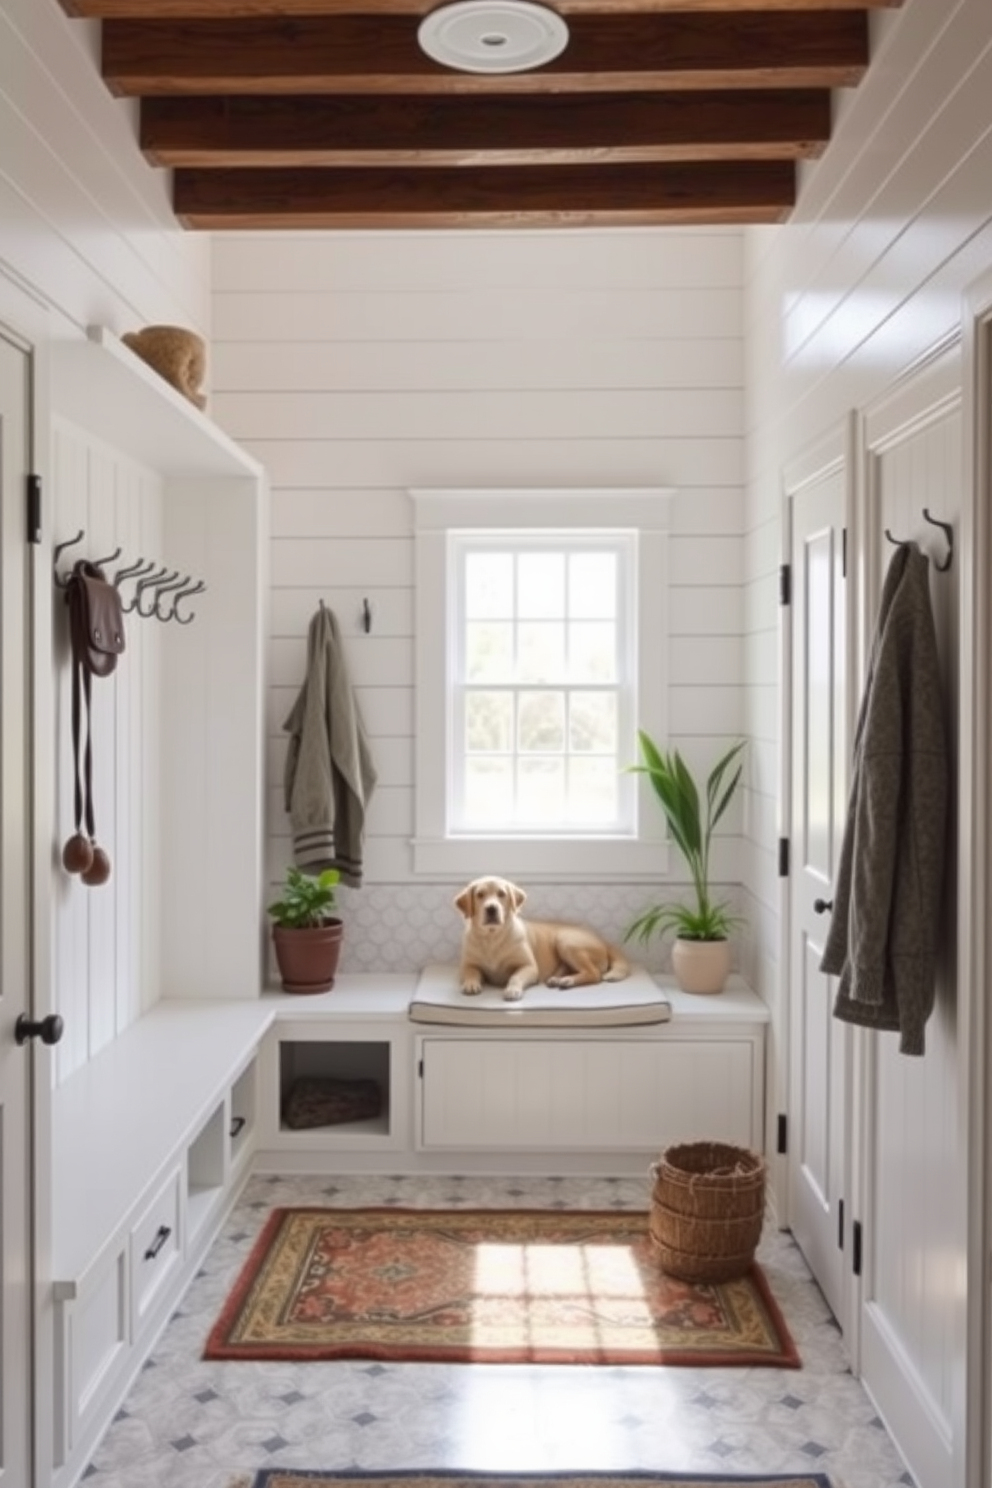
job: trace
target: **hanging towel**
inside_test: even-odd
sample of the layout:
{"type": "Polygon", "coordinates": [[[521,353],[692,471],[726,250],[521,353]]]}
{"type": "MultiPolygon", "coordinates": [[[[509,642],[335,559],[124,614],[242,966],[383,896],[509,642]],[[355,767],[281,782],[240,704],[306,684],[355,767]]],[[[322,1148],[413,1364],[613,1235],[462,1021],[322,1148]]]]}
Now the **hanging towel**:
{"type": "Polygon", "coordinates": [[[330,866],[339,869],[342,884],[359,888],[362,880],[365,813],[377,779],[365,732],[349,679],[336,617],[322,603],[309,625],[305,682],[283,728],[291,734],[284,778],[285,804],[292,823],[294,864],[305,871],[318,872],[330,866]]]}
{"type": "Polygon", "coordinates": [[[840,1019],[876,1029],[899,1030],[901,1053],[924,1054],[924,1027],[934,1005],[936,955],[944,878],[949,766],[935,629],[930,605],[928,561],[915,544],[905,543],[893,556],[884,584],[855,737],[851,791],[835,891],[833,915],[820,969],[840,977],[833,1013],[840,1019]]]}

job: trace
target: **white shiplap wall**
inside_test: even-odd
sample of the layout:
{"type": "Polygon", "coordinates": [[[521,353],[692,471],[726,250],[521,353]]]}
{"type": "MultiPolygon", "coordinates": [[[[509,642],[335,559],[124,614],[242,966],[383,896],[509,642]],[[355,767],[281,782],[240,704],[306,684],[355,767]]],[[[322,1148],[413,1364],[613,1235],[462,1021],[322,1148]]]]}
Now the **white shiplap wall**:
{"type": "Polygon", "coordinates": [[[851,409],[861,409],[937,343],[960,328],[963,290],[992,265],[992,114],[992,13],[986,0],[962,0],[946,7],[911,0],[876,28],[878,45],[870,74],[842,112],[830,150],[806,175],[794,222],[782,229],[751,229],[746,236],[747,452],[746,623],[748,730],[753,738],[754,791],[748,818],[745,880],[753,897],[748,913],[756,929],[752,975],[767,999],[776,1000],[778,984],[778,887],[775,873],[778,713],[777,687],[777,577],[782,467],[819,438],[840,427],[851,409]]]}
{"type": "Polygon", "coordinates": [[[170,211],[170,174],[151,170],[138,151],[136,106],[112,99],[99,74],[99,25],[67,18],[55,0],[5,0],[0,9],[0,318],[25,319],[11,287],[16,286],[50,311],[49,334],[63,336],[90,323],[106,324],[118,333],[152,321],[177,323],[210,331],[210,241],[181,231],[170,211]]]}
{"type": "MultiPolygon", "coordinates": [[[[230,235],[215,242],[213,377],[215,416],[269,469],[273,494],[271,687],[268,710],[269,872],[277,880],[288,859],[288,830],[279,790],[286,743],[281,726],[302,679],[307,623],[322,596],[342,621],[350,667],[381,775],[368,820],[366,888],[347,897],[347,962],[353,967],[406,967],[456,952],[458,932],[451,885],[414,883],[408,846],[413,824],[413,541],[407,488],[471,486],[675,486],[671,554],[670,656],[672,739],[702,767],[742,728],[742,438],[741,236],[735,231],[675,232],[230,235]],[[362,636],[358,618],[363,597],[373,605],[373,634],[362,636]]],[[[603,893],[593,886],[539,885],[531,896],[534,912],[578,914],[617,936],[654,893],[651,887],[611,883],[603,893]]],[[[721,844],[721,867],[735,891],[739,819],[721,844]]]]}
{"type": "MultiPolygon", "coordinates": [[[[817,442],[843,430],[852,412],[861,437],[890,387],[916,387],[914,368],[960,333],[967,287],[992,268],[992,113],[992,12],[986,0],[961,0],[945,5],[907,0],[900,11],[874,24],[876,51],[868,78],[839,112],[834,140],[820,163],[804,169],[799,209],[788,227],[746,234],[747,447],[746,599],[747,711],[755,768],[744,858],[749,917],[756,930],[751,977],[772,1007],[770,1096],[786,1109],[779,1051],[787,1028],[788,988],[780,960],[779,886],[775,874],[778,727],[776,569],[780,560],[781,472],[817,442]]],[[[968,1103],[970,1007],[986,992],[954,978],[942,984],[924,1061],[908,1063],[876,1035],[858,1040],[861,1074],[854,1120],[851,1211],[866,1220],[866,1244],[873,1247],[863,1335],[867,1382],[922,1488],[959,1488],[980,1480],[976,1457],[967,1458],[964,1297],[982,1284],[968,1274],[967,1215],[981,1208],[980,1192],[969,1201],[968,1103]],[[874,1348],[870,1320],[881,1316],[889,1352],[874,1348]]],[[[924,444],[906,466],[885,465],[886,491],[895,504],[908,492],[943,486],[948,512],[964,509],[970,496],[954,472],[968,468],[957,425],[958,462],[924,444]]],[[[864,549],[869,460],[856,446],[852,454],[852,583],[862,595],[871,552],[864,549]]],[[[968,705],[967,658],[961,666],[961,698],[957,694],[957,650],[950,648],[946,665],[949,703],[968,705]]],[[[855,648],[862,658],[874,615],[871,603],[862,606],[855,648]]],[[[971,840],[976,826],[965,814],[958,830],[971,840]]],[[[948,942],[954,941],[954,906],[948,914],[948,942]]],[[[982,1439],[975,1411],[971,1449],[982,1439]]]]}

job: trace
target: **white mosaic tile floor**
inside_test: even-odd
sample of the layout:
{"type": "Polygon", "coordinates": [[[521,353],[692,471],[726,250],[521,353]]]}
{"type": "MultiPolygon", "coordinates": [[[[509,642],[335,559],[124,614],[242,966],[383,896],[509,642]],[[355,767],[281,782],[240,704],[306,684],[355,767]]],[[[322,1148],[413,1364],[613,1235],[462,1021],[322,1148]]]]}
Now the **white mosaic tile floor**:
{"type": "Polygon", "coordinates": [[[836,1488],[900,1488],[914,1484],[864,1392],[846,1367],[839,1332],[797,1248],[786,1234],[767,1232],[758,1254],[803,1359],[802,1370],[554,1366],[206,1362],[200,1357],[205,1338],[270,1208],[285,1205],[570,1208],[648,1208],[649,1199],[641,1180],[580,1178],[318,1177],[257,1177],[250,1182],[83,1477],[89,1488],[232,1488],[263,1467],[488,1470],[660,1470],[785,1473],[815,1470],[829,1475],[836,1488]]]}

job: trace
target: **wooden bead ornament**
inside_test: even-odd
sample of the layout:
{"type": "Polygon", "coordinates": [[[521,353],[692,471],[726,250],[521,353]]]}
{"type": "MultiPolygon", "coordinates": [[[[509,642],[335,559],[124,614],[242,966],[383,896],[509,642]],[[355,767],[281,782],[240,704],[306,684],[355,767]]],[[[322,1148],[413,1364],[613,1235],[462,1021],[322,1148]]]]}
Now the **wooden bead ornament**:
{"type": "Polygon", "coordinates": [[[108,854],[101,848],[92,842],[92,860],[90,866],[81,873],[82,882],[92,887],[100,886],[106,883],[111,875],[111,864],[108,854]]]}
{"type": "Polygon", "coordinates": [[[85,874],[92,869],[94,858],[94,846],[88,838],[81,833],[77,832],[70,837],[65,844],[62,855],[62,862],[65,870],[71,874],[85,874]]]}

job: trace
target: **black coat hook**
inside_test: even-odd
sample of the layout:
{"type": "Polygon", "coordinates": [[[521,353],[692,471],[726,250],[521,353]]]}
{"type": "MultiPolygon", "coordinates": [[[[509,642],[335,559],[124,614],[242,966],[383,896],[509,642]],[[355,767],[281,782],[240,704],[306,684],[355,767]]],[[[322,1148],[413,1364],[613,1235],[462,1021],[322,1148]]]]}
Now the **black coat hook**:
{"type": "MultiPolygon", "coordinates": [[[[927,522],[942,529],[947,540],[948,550],[943,562],[933,560],[935,569],[939,572],[946,572],[951,566],[953,555],[954,544],[952,524],[932,517],[928,508],[924,508],[922,514],[927,522]]],[[[897,538],[892,534],[890,529],[886,528],[884,534],[887,540],[895,545],[900,546],[907,540],[897,538]]]]}
{"type": "Polygon", "coordinates": [[[180,589],[175,596],[170,617],[181,625],[190,625],[195,618],[195,612],[191,612],[187,615],[179,615],[178,610],[180,602],[185,599],[206,591],[206,584],[200,580],[192,583],[192,587],[180,589]]]}
{"type": "Polygon", "coordinates": [[[122,556],[122,550],[119,545],[111,554],[94,560],[95,565],[99,568],[103,569],[109,564],[117,561],[122,556]]]}
{"type": "Polygon", "coordinates": [[[67,585],[68,576],[63,577],[58,574],[57,567],[61,554],[67,549],[82,542],[85,535],[84,529],[79,529],[76,536],[54,546],[53,559],[54,581],[57,586],[64,589],[67,585]]]}
{"type": "Polygon", "coordinates": [[[942,529],[947,540],[948,550],[943,563],[935,563],[936,570],[943,573],[950,568],[953,557],[954,544],[952,524],[942,521],[931,516],[928,508],[923,508],[923,517],[929,523],[942,529]]]}

